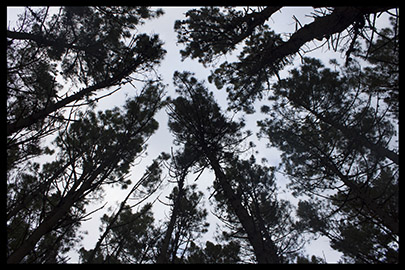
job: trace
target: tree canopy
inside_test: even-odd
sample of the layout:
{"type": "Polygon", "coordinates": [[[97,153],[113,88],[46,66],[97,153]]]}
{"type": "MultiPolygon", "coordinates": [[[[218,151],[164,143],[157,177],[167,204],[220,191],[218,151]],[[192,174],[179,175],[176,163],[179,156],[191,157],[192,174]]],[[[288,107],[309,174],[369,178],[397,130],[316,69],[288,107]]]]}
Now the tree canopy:
{"type": "Polygon", "coordinates": [[[158,34],[144,30],[151,21],[165,18],[164,9],[141,6],[64,6],[59,8],[41,7],[26,7],[13,28],[7,27],[7,101],[6,105],[7,143],[6,225],[7,229],[7,263],[69,263],[72,252],[77,254],[79,263],[125,264],[160,263],[202,264],[245,263],[275,264],[298,263],[327,263],[325,256],[319,258],[307,248],[310,241],[321,238],[328,239],[330,247],[341,254],[339,263],[399,263],[399,255],[399,9],[395,7],[313,7],[306,17],[312,21],[304,26],[294,14],[295,31],[281,34],[273,25],[284,23],[277,15],[285,9],[281,6],[235,7],[230,6],[190,8],[172,24],[181,61],[196,59],[209,74],[205,79],[195,72],[174,65],[170,74],[159,75],[159,65],[164,62],[170,40],[161,40],[158,34]],[[93,244],[89,246],[82,226],[99,213],[99,232],[93,244]],[[126,97],[123,105],[108,104],[106,109],[97,110],[97,103],[120,93],[123,88],[132,90],[126,97]],[[162,128],[171,133],[164,140],[149,146],[150,139],[162,128]],[[340,53],[341,59],[325,59],[320,56],[326,49],[340,53]],[[118,202],[109,201],[106,191],[123,193],[118,202]],[[221,88],[226,98],[227,106],[217,101],[221,88]],[[270,155],[280,155],[279,163],[268,162],[270,155]],[[149,157],[150,146],[160,154],[149,157]],[[383,27],[379,26],[382,16],[389,22],[383,27]],[[264,141],[268,148],[255,146],[264,141]]]}

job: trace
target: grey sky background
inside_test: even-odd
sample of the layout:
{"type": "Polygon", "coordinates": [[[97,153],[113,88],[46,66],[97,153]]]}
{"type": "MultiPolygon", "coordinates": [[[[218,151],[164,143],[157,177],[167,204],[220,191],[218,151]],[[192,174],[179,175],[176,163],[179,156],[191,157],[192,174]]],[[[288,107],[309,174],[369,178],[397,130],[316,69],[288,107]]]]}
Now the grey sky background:
{"type": "MultiPolygon", "coordinates": [[[[173,71],[190,71],[195,73],[195,77],[206,82],[206,86],[213,91],[217,101],[225,111],[227,103],[225,90],[217,90],[214,85],[208,83],[207,78],[211,70],[216,66],[205,68],[196,60],[185,59],[182,63],[179,50],[183,47],[176,45],[176,34],[173,29],[175,20],[185,19],[184,13],[191,8],[198,7],[162,7],[165,14],[159,18],[148,21],[137,29],[138,33],[157,34],[164,43],[164,48],[167,53],[160,67],[155,70],[163,79],[163,83],[167,85],[166,90],[167,96],[176,97],[172,81],[173,71]]],[[[148,141],[147,155],[136,161],[129,177],[134,184],[143,174],[146,166],[163,151],[169,153],[172,146],[173,139],[168,129],[167,124],[168,119],[164,108],[155,116],[159,123],[159,129],[148,141]]],[[[82,223],[81,229],[88,232],[81,244],[76,247],[78,251],[82,247],[92,250],[100,234],[99,227],[101,223],[100,218],[111,206],[114,211],[130,189],[124,190],[117,188],[107,188],[105,192],[105,196],[103,201],[89,207],[88,212],[98,208],[107,201],[107,205],[101,210],[93,214],[90,220],[82,223]]],[[[296,25],[293,15],[304,25],[314,20],[308,16],[314,9],[310,7],[285,7],[273,15],[267,22],[275,32],[287,35],[294,32],[296,25]]],[[[256,121],[266,117],[260,114],[259,109],[262,104],[268,104],[267,99],[257,103],[257,113],[245,116],[247,123],[246,128],[251,130],[254,134],[248,140],[252,140],[258,146],[254,150],[260,152],[254,155],[259,163],[262,156],[268,160],[267,166],[277,166],[280,161],[279,151],[273,148],[267,148],[268,139],[257,140],[256,136],[257,130],[256,121]]],[[[308,255],[315,255],[333,263],[338,261],[341,254],[331,249],[327,238],[322,237],[305,247],[308,255]]],[[[161,189],[152,196],[148,201],[155,201],[154,208],[155,222],[166,221],[169,217],[169,208],[158,201],[157,197],[164,202],[168,202],[166,196],[171,192],[173,185],[165,181],[161,189]]],[[[100,100],[97,105],[96,110],[110,109],[115,106],[122,106],[126,98],[133,96],[136,91],[129,83],[113,95],[100,100]]],[[[343,63],[343,54],[328,49],[327,45],[304,56],[315,57],[321,60],[327,66],[330,59],[334,58],[343,63]]],[[[212,185],[214,174],[206,170],[197,182],[199,189],[206,194],[205,199],[205,207],[209,207],[207,188],[212,185]]],[[[289,181],[280,173],[276,173],[277,184],[280,188],[279,198],[291,201],[295,204],[298,200],[290,195],[284,186],[289,181]]],[[[24,7],[7,7],[7,26],[12,28],[17,18],[17,14],[24,11],[24,7]]],[[[203,243],[213,237],[218,219],[210,213],[207,221],[211,224],[208,233],[201,239],[203,243]]],[[[298,66],[301,58],[297,55],[293,66],[289,66],[279,74],[282,78],[288,76],[288,70],[298,66]]],[[[231,62],[239,54],[235,52],[220,59],[218,65],[224,60],[231,62]]],[[[382,16],[378,19],[379,27],[388,26],[388,21],[386,17],[382,16]]],[[[78,252],[70,252],[71,259],[69,262],[73,263],[78,261],[78,252]]],[[[317,41],[316,45],[313,41],[306,44],[311,47],[322,44],[317,41]]],[[[191,185],[194,181],[194,177],[190,176],[187,180],[191,185]]],[[[249,156],[253,153],[248,151],[245,155],[249,156]]],[[[141,83],[135,86],[141,87],[141,83]]]]}

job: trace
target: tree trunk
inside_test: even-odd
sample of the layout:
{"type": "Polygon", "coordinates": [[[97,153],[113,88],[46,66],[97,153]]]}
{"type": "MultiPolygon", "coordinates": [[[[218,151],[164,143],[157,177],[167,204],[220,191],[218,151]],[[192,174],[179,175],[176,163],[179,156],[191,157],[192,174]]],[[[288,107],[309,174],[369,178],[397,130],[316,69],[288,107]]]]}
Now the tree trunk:
{"type": "MultiPolygon", "coordinates": [[[[51,211],[50,213],[44,220],[33,232],[29,238],[16,250],[8,257],[7,263],[19,263],[30,251],[34,249],[36,244],[41,238],[41,237],[50,232],[63,216],[67,214],[75,202],[88,190],[92,187],[94,181],[97,177],[107,167],[107,163],[103,163],[105,164],[99,166],[89,179],[85,180],[78,190],[76,190],[79,186],[82,181],[78,180],[72,187],[65,197],[61,200],[61,204],[51,211]]],[[[103,178],[107,177],[107,175],[104,175],[103,178]]]]}
{"type": "Polygon", "coordinates": [[[211,166],[214,171],[217,178],[221,186],[225,196],[231,205],[234,211],[248,236],[249,241],[253,248],[258,263],[263,264],[268,264],[281,263],[279,256],[277,255],[277,251],[274,242],[271,241],[271,239],[265,239],[261,231],[255,223],[253,219],[246,210],[241,203],[241,199],[237,196],[233,190],[221,168],[217,159],[213,155],[206,151],[206,155],[209,160],[211,166]]]}
{"type": "Polygon", "coordinates": [[[161,248],[160,247],[160,252],[156,262],[157,263],[163,264],[164,263],[168,263],[167,256],[167,252],[176,221],[180,211],[180,206],[181,200],[184,194],[184,181],[186,174],[187,173],[183,173],[178,183],[179,192],[178,192],[173,208],[167,230],[166,231],[161,248]]]}
{"type": "Polygon", "coordinates": [[[27,204],[30,204],[35,197],[42,195],[42,191],[43,192],[50,186],[52,182],[56,179],[70,166],[71,166],[71,162],[69,162],[65,164],[65,165],[55,172],[53,176],[48,179],[44,182],[39,184],[38,187],[33,190],[29,194],[24,196],[22,200],[20,202],[16,202],[14,205],[10,205],[9,209],[5,209],[8,211],[6,217],[7,221],[13,217],[21,210],[25,208],[27,204]]]}

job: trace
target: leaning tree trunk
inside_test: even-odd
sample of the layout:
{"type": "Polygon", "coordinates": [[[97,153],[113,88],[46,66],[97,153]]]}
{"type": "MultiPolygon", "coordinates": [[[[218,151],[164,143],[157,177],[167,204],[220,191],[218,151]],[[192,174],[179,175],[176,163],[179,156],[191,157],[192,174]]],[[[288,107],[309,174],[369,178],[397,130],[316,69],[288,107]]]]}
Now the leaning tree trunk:
{"type": "Polygon", "coordinates": [[[159,263],[168,263],[167,257],[167,253],[172,234],[174,230],[175,224],[180,211],[181,200],[184,194],[184,182],[186,174],[187,173],[183,173],[180,177],[179,181],[178,182],[178,186],[179,190],[176,198],[174,204],[167,230],[166,231],[158,257],[156,262],[159,263]]]}
{"type": "MultiPolygon", "coordinates": [[[[95,181],[97,177],[105,171],[105,169],[109,167],[107,162],[104,162],[104,164],[100,165],[92,174],[88,179],[78,180],[72,187],[65,197],[61,201],[59,205],[53,209],[40,225],[36,228],[28,239],[16,250],[7,258],[7,263],[19,263],[29,252],[33,250],[40,239],[46,234],[53,230],[60,220],[68,213],[71,208],[80,198],[85,192],[91,189],[95,188],[95,181]]],[[[102,179],[108,178],[108,173],[104,173],[102,179]]],[[[98,184],[101,180],[97,182],[98,184]]]]}
{"type": "Polygon", "coordinates": [[[224,194],[238,218],[244,229],[247,234],[249,241],[253,248],[257,261],[262,264],[281,263],[281,261],[277,253],[276,247],[274,243],[271,239],[266,239],[263,235],[261,231],[255,223],[252,217],[241,203],[240,197],[235,193],[230,184],[226,176],[223,172],[221,168],[217,159],[212,154],[205,150],[206,155],[223,191],[224,194]]]}

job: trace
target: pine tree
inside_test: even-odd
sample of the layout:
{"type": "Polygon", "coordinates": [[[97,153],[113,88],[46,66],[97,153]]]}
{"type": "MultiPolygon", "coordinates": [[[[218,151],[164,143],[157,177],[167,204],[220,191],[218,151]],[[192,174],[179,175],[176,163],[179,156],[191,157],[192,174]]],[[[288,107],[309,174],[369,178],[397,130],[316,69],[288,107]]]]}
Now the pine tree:
{"type": "Polygon", "coordinates": [[[160,61],[166,53],[157,35],[150,36],[140,33],[135,35],[131,32],[147,20],[160,16],[163,12],[159,10],[154,11],[147,7],[62,7],[52,16],[49,7],[36,9],[27,6],[15,29],[7,29],[7,202],[8,262],[65,262],[64,254],[81,238],[77,230],[80,224],[90,213],[86,213],[86,207],[92,200],[101,198],[103,186],[117,184],[126,187],[131,183],[125,178],[133,161],[146,147],[145,142],[159,126],[153,116],[162,107],[163,86],[156,82],[156,78],[147,75],[160,61]],[[96,102],[102,97],[98,94],[100,90],[109,89],[107,96],[119,90],[123,85],[132,81],[134,73],[140,75],[145,84],[139,95],[128,100],[123,109],[115,108],[96,113],[92,111],[96,102]],[[53,154],[56,160],[41,165],[31,160],[44,154],[53,154]],[[55,134],[54,146],[43,147],[42,140],[55,134]]]}
{"type": "Polygon", "coordinates": [[[193,243],[196,238],[206,231],[209,224],[204,221],[207,215],[207,210],[199,205],[202,198],[203,194],[196,191],[197,184],[187,185],[186,180],[187,176],[191,173],[193,167],[200,157],[186,149],[183,149],[173,154],[169,170],[169,175],[176,184],[172,191],[167,198],[170,200],[170,218],[167,224],[165,233],[160,245],[156,263],[176,263],[183,262],[185,254],[188,252],[189,243],[193,243]],[[181,249],[181,255],[179,255],[181,249]]]}
{"type": "Polygon", "coordinates": [[[155,131],[158,127],[157,121],[153,118],[155,114],[162,106],[162,85],[152,85],[146,87],[141,96],[128,100],[123,110],[116,108],[97,113],[91,112],[81,116],[81,120],[71,124],[68,130],[60,132],[55,141],[56,146],[60,149],[56,161],[44,165],[41,173],[32,175],[23,174],[21,178],[16,174],[16,180],[9,178],[7,207],[8,217],[8,231],[12,232],[17,227],[21,221],[26,223],[24,234],[15,236],[21,239],[17,242],[9,235],[8,244],[8,263],[16,263],[22,261],[28,254],[37,252],[37,244],[41,239],[45,239],[50,233],[55,232],[64,227],[62,222],[67,219],[71,222],[67,224],[77,224],[82,218],[85,211],[84,206],[90,202],[87,198],[91,193],[93,197],[107,184],[129,185],[129,182],[125,178],[134,159],[144,150],[146,141],[155,131]],[[30,205],[33,200],[38,200],[39,204],[30,205]],[[33,187],[28,189],[28,183],[33,187]],[[30,196],[30,202],[25,199],[30,196]],[[27,215],[27,210],[33,212],[27,215]],[[22,185],[17,182],[22,180],[22,185]]]}
{"type": "MultiPolygon", "coordinates": [[[[356,66],[356,59],[352,59],[340,72],[327,69],[316,59],[304,58],[304,64],[298,69],[294,69],[290,72],[291,76],[274,84],[274,96],[270,98],[274,103],[273,107],[264,106],[261,111],[269,115],[267,119],[259,122],[263,133],[270,141],[272,145],[283,151],[282,157],[284,168],[292,180],[291,186],[296,195],[304,193],[312,197],[316,195],[331,200],[327,201],[311,200],[300,204],[299,213],[310,230],[330,238],[332,247],[344,253],[345,262],[368,263],[397,262],[399,225],[398,220],[398,148],[392,142],[396,135],[394,127],[396,102],[386,97],[393,95],[395,88],[385,88],[387,82],[395,84],[396,76],[392,75],[389,81],[382,83],[382,78],[387,78],[385,73],[372,73],[369,67],[362,70],[356,66]],[[360,238],[368,238],[368,241],[359,241],[360,238]]],[[[390,41],[385,49],[390,49],[394,56],[397,49],[390,41]]],[[[387,68],[392,68],[392,63],[386,63],[387,68]]],[[[361,55],[361,49],[353,55],[361,55]]],[[[394,31],[383,30],[383,32],[393,33],[394,31]]],[[[379,62],[380,69],[385,64],[379,62]]],[[[381,43],[380,37],[375,43],[381,43]]]]}
{"type": "Polygon", "coordinates": [[[151,70],[162,59],[165,52],[157,35],[151,36],[144,34],[132,35],[130,31],[146,20],[161,15],[162,11],[153,11],[146,7],[62,7],[58,13],[49,18],[49,7],[37,10],[28,7],[23,15],[21,15],[19,28],[7,31],[7,139],[8,169],[13,168],[17,163],[43,153],[44,151],[40,144],[41,139],[66,126],[74,119],[75,111],[82,105],[93,104],[102,97],[94,97],[100,90],[114,88],[110,93],[117,91],[122,85],[131,81],[129,75],[151,70]],[[61,80],[68,86],[63,87],[61,80]],[[67,114],[67,108],[71,111],[67,114]]]}
{"type": "Polygon", "coordinates": [[[232,107],[237,110],[244,110],[251,114],[254,110],[253,102],[257,98],[262,98],[263,92],[270,89],[269,81],[272,76],[278,76],[278,71],[291,62],[294,55],[304,51],[303,46],[308,42],[315,40],[321,41],[326,39],[329,46],[334,47],[338,44],[345,44],[355,42],[356,38],[342,41],[342,33],[348,32],[351,36],[359,32],[361,37],[367,40],[367,35],[362,34],[369,29],[374,30],[373,24],[368,29],[366,23],[370,15],[389,10],[391,7],[335,7],[329,8],[317,7],[313,13],[308,15],[315,19],[309,24],[299,28],[286,39],[269,28],[266,22],[275,13],[282,8],[274,5],[274,7],[258,7],[254,8],[248,7],[241,9],[230,7],[219,8],[215,7],[206,7],[191,10],[186,13],[187,19],[176,22],[175,29],[178,34],[178,41],[186,46],[181,52],[183,58],[188,57],[197,59],[205,65],[212,63],[218,66],[217,59],[221,56],[236,50],[236,45],[243,45],[237,61],[233,62],[224,61],[211,74],[209,78],[210,82],[214,82],[219,89],[225,87],[232,107]]]}
{"type": "Polygon", "coordinates": [[[277,247],[269,236],[264,224],[258,219],[258,216],[251,212],[248,205],[244,205],[242,194],[239,192],[238,183],[232,180],[237,177],[225,171],[224,163],[234,161],[234,154],[238,154],[238,147],[244,139],[244,135],[242,131],[243,123],[239,123],[228,120],[221,112],[218,106],[214,100],[211,93],[188,72],[180,73],[176,72],[174,76],[174,81],[177,88],[177,92],[181,95],[169,104],[169,126],[175,137],[176,143],[181,144],[200,156],[200,164],[208,164],[215,173],[216,179],[220,192],[227,202],[230,207],[237,217],[247,236],[249,242],[253,248],[256,258],[259,263],[277,263],[281,262],[280,256],[277,251],[277,247]]]}

